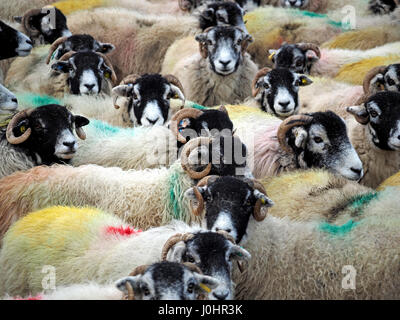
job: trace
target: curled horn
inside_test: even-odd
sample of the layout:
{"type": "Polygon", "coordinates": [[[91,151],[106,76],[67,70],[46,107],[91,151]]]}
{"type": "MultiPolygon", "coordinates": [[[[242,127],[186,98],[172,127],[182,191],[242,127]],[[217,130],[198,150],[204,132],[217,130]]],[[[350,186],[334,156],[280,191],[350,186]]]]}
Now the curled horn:
{"type": "Polygon", "coordinates": [[[182,11],[186,11],[189,12],[191,8],[191,5],[189,1],[187,0],[179,0],[179,7],[182,11]]]}
{"type": "Polygon", "coordinates": [[[33,9],[28,11],[23,15],[21,23],[24,33],[31,37],[37,37],[40,33],[40,31],[36,29],[31,27],[29,21],[31,17],[38,15],[42,13],[42,9],[33,9]]]}
{"type": "MultiPolygon", "coordinates": [[[[183,94],[184,94],[184,90],[182,85],[178,78],[171,74],[167,74],[169,75],[165,75],[164,77],[169,83],[174,85],[178,88],[179,88],[182,93],[183,94]]],[[[184,101],[185,99],[185,97],[183,96],[179,98],[184,101]]]]}
{"type": "MultiPolygon", "coordinates": [[[[199,50],[201,55],[205,60],[208,56],[208,51],[207,46],[205,42],[199,42],[199,50]]],[[[203,34],[209,34],[207,33],[215,27],[207,27],[203,32],[203,34]]]]}
{"type": "Polygon", "coordinates": [[[198,203],[197,207],[193,207],[193,205],[191,201],[190,204],[191,212],[196,216],[200,216],[204,209],[204,200],[198,188],[201,187],[205,186],[216,181],[216,180],[220,176],[215,175],[211,175],[201,179],[193,189],[196,199],[198,203]]]}
{"type": "Polygon", "coordinates": [[[125,286],[128,292],[128,294],[125,299],[126,300],[135,300],[134,291],[131,284],[130,284],[128,280],[125,284],[125,286]]]}
{"type": "Polygon", "coordinates": [[[221,234],[223,236],[229,241],[233,244],[236,245],[236,241],[235,240],[230,234],[223,230],[219,230],[215,233],[221,234]]]}
{"type": "Polygon", "coordinates": [[[383,74],[386,70],[386,66],[379,66],[372,69],[368,72],[364,78],[363,85],[363,89],[365,94],[368,96],[371,94],[370,89],[370,83],[373,78],[378,74],[380,73],[383,74]]]}
{"type": "MultiPolygon", "coordinates": [[[[258,199],[255,206],[253,214],[254,219],[259,222],[264,220],[266,217],[268,211],[267,209],[261,210],[262,204],[263,204],[261,199],[258,199]]],[[[267,196],[267,195],[266,191],[264,187],[259,181],[255,180],[253,180],[253,188],[257,190],[267,196]]]]}
{"type": "Polygon", "coordinates": [[[20,144],[24,142],[28,139],[31,134],[31,128],[28,128],[21,136],[17,137],[14,136],[13,130],[20,120],[24,119],[30,116],[30,114],[35,110],[33,109],[27,109],[18,113],[12,118],[7,127],[6,135],[7,141],[11,144],[15,145],[20,144]]]}
{"type": "MultiPolygon", "coordinates": [[[[137,74],[131,74],[127,76],[120,82],[120,85],[123,85],[134,84],[141,76],[137,74]]],[[[115,109],[119,109],[120,107],[117,103],[119,97],[116,95],[114,95],[113,100],[113,104],[115,109]]]]}
{"type": "Polygon", "coordinates": [[[128,275],[131,276],[135,276],[140,274],[144,274],[149,267],[151,265],[142,265],[137,267],[128,275]]]}
{"type": "Polygon", "coordinates": [[[238,27],[234,27],[237,29],[242,32],[242,33],[244,36],[244,38],[241,45],[241,50],[243,54],[245,53],[249,44],[253,42],[253,39],[251,35],[245,32],[240,28],[238,27]]]}
{"type": "Polygon", "coordinates": [[[183,233],[185,234],[178,233],[169,238],[164,245],[162,251],[161,255],[161,259],[162,261],[166,261],[169,250],[176,244],[181,241],[183,241],[185,242],[193,238],[195,236],[191,233],[183,233]]]}
{"type": "Polygon", "coordinates": [[[206,176],[210,173],[212,165],[210,161],[204,170],[200,172],[197,172],[190,168],[189,163],[189,154],[197,147],[201,145],[205,144],[209,145],[211,142],[211,138],[205,137],[198,137],[198,138],[190,140],[183,148],[181,156],[181,163],[182,167],[188,174],[192,179],[200,179],[206,176]]]}
{"type": "Polygon", "coordinates": [[[69,37],[61,37],[54,41],[49,50],[49,53],[46,59],[46,64],[49,64],[53,54],[56,50],[60,44],[64,43],[68,38],[69,37]]]}
{"type": "Polygon", "coordinates": [[[192,108],[185,108],[187,109],[182,109],[175,113],[173,117],[171,119],[171,131],[173,132],[174,136],[176,136],[178,141],[184,144],[187,142],[187,139],[180,133],[178,128],[181,121],[186,118],[197,118],[204,113],[204,112],[198,109],[192,108]]]}
{"type": "Polygon", "coordinates": [[[259,79],[265,76],[273,69],[266,67],[258,71],[252,83],[252,93],[253,97],[256,97],[261,89],[262,88],[256,88],[256,85],[259,79]]]}
{"type": "Polygon", "coordinates": [[[298,43],[296,46],[302,50],[304,51],[311,50],[315,52],[319,59],[320,57],[321,59],[321,54],[320,50],[318,46],[312,43],[298,43]]]}
{"type": "Polygon", "coordinates": [[[183,262],[183,266],[184,265],[190,270],[193,272],[200,273],[198,274],[203,274],[203,273],[200,268],[193,263],[187,262],[183,262]]]}
{"type": "Polygon", "coordinates": [[[97,54],[103,58],[105,63],[111,70],[111,80],[113,84],[116,84],[117,82],[117,77],[115,71],[111,62],[109,58],[103,54],[101,53],[96,52],[96,54],[97,54]]]}
{"type": "Polygon", "coordinates": [[[280,145],[283,150],[289,153],[293,152],[292,151],[290,147],[288,145],[286,139],[286,135],[288,131],[292,128],[296,126],[306,125],[312,121],[313,117],[308,115],[295,115],[285,119],[280,125],[277,134],[278,140],[280,145]]]}
{"type": "Polygon", "coordinates": [[[66,61],[70,59],[73,55],[77,53],[76,51],[70,51],[66,53],[58,60],[61,61],[66,61]]]}

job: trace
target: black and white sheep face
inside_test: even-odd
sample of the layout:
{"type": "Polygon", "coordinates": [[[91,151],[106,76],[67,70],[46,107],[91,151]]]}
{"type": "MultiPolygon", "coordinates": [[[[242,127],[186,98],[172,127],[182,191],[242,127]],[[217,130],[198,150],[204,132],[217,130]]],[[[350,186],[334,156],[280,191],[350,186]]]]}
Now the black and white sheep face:
{"type": "Polygon", "coordinates": [[[13,129],[14,136],[19,137],[29,129],[32,131],[29,138],[18,146],[28,149],[31,155],[35,156],[38,164],[42,164],[49,165],[53,163],[57,163],[68,162],[75,154],[77,150],[77,141],[73,133],[73,128],[80,128],[88,124],[89,120],[83,117],[72,115],[65,107],[57,105],[47,105],[36,109],[26,118],[20,120],[13,129]]]}
{"type": "Polygon", "coordinates": [[[217,74],[221,76],[227,76],[235,72],[243,61],[244,47],[247,47],[246,43],[251,41],[251,37],[236,27],[223,26],[219,26],[210,30],[206,33],[196,36],[196,40],[201,43],[203,47],[202,52],[204,58],[208,58],[211,69],[217,74]]]}
{"type": "Polygon", "coordinates": [[[72,94],[98,94],[101,92],[103,83],[106,83],[106,79],[110,79],[112,71],[106,64],[103,58],[95,53],[91,52],[78,52],[71,57],[68,61],[60,61],[52,65],[52,69],[59,73],[68,73],[68,84],[72,94]]]}
{"type": "Polygon", "coordinates": [[[71,51],[78,52],[83,52],[87,51],[98,52],[103,54],[107,54],[113,51],[115,48],[112,44],[108,43],[102,43],[96,40],[92,36],[85,34],[80,34],[76,35],[69,36],[66,41],[61,43],[57,48],[53,54],[53,59],[57,60],[61,58],[64,54],[71,51]]]}
{"type": "Polygon", "coordinates": [[[14,57],[19,56],[24,57],[30,54],[32,49],[33,45],[32,41],[24,34],[16,30],[4,23],[4,22],[0,21],[0,42],[2,45],[0,51],[0,60],[14,57]]]}
{"type": "Polygon", "coordinates": [[[395,0],[370,0],[369,5],[369,10],[375,14],[388,14],[392,12],[396,9],[398,5],[395,0]]]}
{"type": "Polygon", "coordinates": [[[0,84],[0,115],[3,114],[9,114],[13,112],[17,109],[18,105],[18,102],[16,96],[6,88],[0,84]]]}
{"type": "MultiPolygon", "coordinates": [[[[68,37],[72,35],[67,25],[67,20],[64,14],[58,9],[54,7],[44,7],[39,14],[33,15],[30,17],[28,23],[30,28],[39,32],[40,35],[38,40],[39,44],[51,44],[56,40],[61,37],[68,37]]],[[[14,17],[14,21],[21,23],[23,17],[14,17]]]]}
{"type": "Polygon", "coordinates": [[[246,250],[234,244],[228,240],[223,235],[213,232],[200,232],[194,234],[193,238],[184,242],[178,242],[169,252],[167,260],[174,261],[179,263],[183,262],[187,262],[195,264],[206,275],[218,280],[220,284],[215,288],[207,295],[210,300],[226,300],[233,299],[234,295],[233,284],[231,278],[233,261],[238,260],[248,260],[252,257],[246,250]]]}
{"type": "MultiPolygon", "coordinates": [[[[263,206],[270,207],[274,204],[267,196],[252,187],[247,183],[240,179],[228,176],[218,178],[216,181],[203,187],[196,187],[201,194],[205,204],[205,219],[207,229],[216,232],[220,230],[225,231],[234,238],[237,243],[241,242],[246,234],[248,223],[251,216],[254,212],[255,205],[258,200],[262,200],[263,206]]],[[[194,188],[189,188],[184,195],[194,202],[198,201],[194,192],[194,188]]]]}
{"type": "Polygon", "coordinates": [[[388,67],[383,79],[384,86],[386,90],[391,91],[395,91],[400,92],[400,64],[393,64],[388,67]]]}
{"type": "Polygon", "coordinates": [[[215,2],[207,5],[205,9],[201,12],[199,17],[200,23],[200,29],[204,30],[210,27],[226,25],[236,26],[243,30],[244,32],[248,33],[243,20],[244,10],[237,4],[233,2],[215,2]]]}
{"type": "Polygon", "coordinates": [[[279,117],[287,117],[297,113],[299,106],[298,91],[300,86],[304,86],[312,84],[312,81],[308,78],[306,76],[291,72],[290,70],[282,68],[272,70],[266,75],[258,80],[255,85],[256,89],[260,89],[256,97],[255,98],[261,105],[262,110],[274,114],[279,117]]]}
{"type": "Polygon", "coordinates": [[[288,69],[293,72],[300,73],[309,73],[312,66],[315,62],[319,60],[318,56],[316,54],[313,50],[303,50],[295,44],[284,44],[277,50],[269,49],[270,56],[275,68],[284,68],[288,69]]]}
{"type": "Polygon", "coordinates": [[[289,144],[297,156],[297,160],[300,167],[307,168],[315,167],[318,168],[325,168],[348,179],[357,181],[363,177],[363,168],[362,163],[356,151],[350,142],[344,120],[331,111],[326,112],[319,112],[311,114],[312,120],[308,125],[295,127],[291,131],[289,140],[289,144]]]}
{"type": "Polygon", "coordinates": [[[196,300],[198,296],[204,292],[204,287],[211,288],[215,288],[219,285],[219,281],[211,277],[200,274],[191,270],[183,264],[165,261],[151,265],[144,273],[135,276],[131,276],[118,280],[116,284],[117,288],[127,294],[129,294],[126,287],[127,281],[131,284],[134,294],[136,300],[196,300]]]}
{"type": "Polygon", "coordinates": [[[309,0],[281,0],[281,6],[284,7],[298,8],[299,9],[303,8],[307,6],[309,2],[309,0]]]}
{"type": "Polygon", "coordinates": [[[183,100],[185,99],[182,91],[175,85],[167,81],[164,77],[159,74],[145,74],[139,78],[132,84],[116,86],[112,91],[115,95],[129,98],[128,109],[131,121],[143,126],[164,125],[168,118],[171,98],[179,98],[183,100]]]}
{"type": "Polygon", "coordinates": [[[371,139],[375,146],[383,150],[400,151],[400,93],[386,91],[388,92],[381,92],[374,95],[368,99],[364,106],[347,108],[352,114],[356,116],[357,121],[367,125],[371,136],[371,139]]]}

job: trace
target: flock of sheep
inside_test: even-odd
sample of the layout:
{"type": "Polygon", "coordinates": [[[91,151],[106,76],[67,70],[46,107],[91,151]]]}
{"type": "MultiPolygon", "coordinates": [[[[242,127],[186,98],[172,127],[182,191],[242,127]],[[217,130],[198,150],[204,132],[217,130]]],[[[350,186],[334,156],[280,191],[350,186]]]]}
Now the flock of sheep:
{"type": "Polygon", "coordinates": [[[95,0],[18,0],[0,3],[0,267],[0,297],[4,299],[219,299],[400,299],[400,205],[400,3],[395,0],[95,0]]]}

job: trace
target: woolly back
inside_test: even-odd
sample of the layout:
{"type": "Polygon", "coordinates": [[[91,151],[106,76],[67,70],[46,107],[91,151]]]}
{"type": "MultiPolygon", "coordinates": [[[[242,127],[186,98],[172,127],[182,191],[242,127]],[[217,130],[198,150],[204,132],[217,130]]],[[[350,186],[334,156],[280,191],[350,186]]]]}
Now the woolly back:
{"type": "Polygon", "coordinates": [[[78,0],[65,0],[63,1],[59,1],[53,4],[53,5],[61,11],[62,11],[64,15],[68,15],[76,11],[90,9],[106,5],[110,2],[112,1],[108,0],[84,0],[86,1],[78,0]]]}
{"type": "Polygon", "coordinates": [[[377,189],[378,191],[382,191],[389,187],[395,187],[400,188],[400,172],[398,172],[398,173],[390,177],[380,184],[377,189]]]}

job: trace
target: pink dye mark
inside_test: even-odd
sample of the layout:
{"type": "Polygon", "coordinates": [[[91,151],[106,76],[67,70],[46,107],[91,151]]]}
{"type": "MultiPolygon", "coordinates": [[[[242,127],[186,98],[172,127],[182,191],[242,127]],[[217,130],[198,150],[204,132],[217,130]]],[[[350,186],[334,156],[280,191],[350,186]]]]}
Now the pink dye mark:
{"type": "Polygon", "coordinates": [[[106,228],[106,233],[109,234],[118,234],[124,236],[128,236],[137,234],[142,232],[142,230],[141,229],[137,230],[128,226],[129,227],[122,227],[124,226],[118,227],[110,226],[106,228]]]}
{"type": "Polygon", "coordinates": [[[26,298],[22,298],[18,296],[13,298],[15,300],[41,300],[43,299],[41,295],[40,294],[36,296],[33,296],[35,297],[30,296],[26,298]]]}

